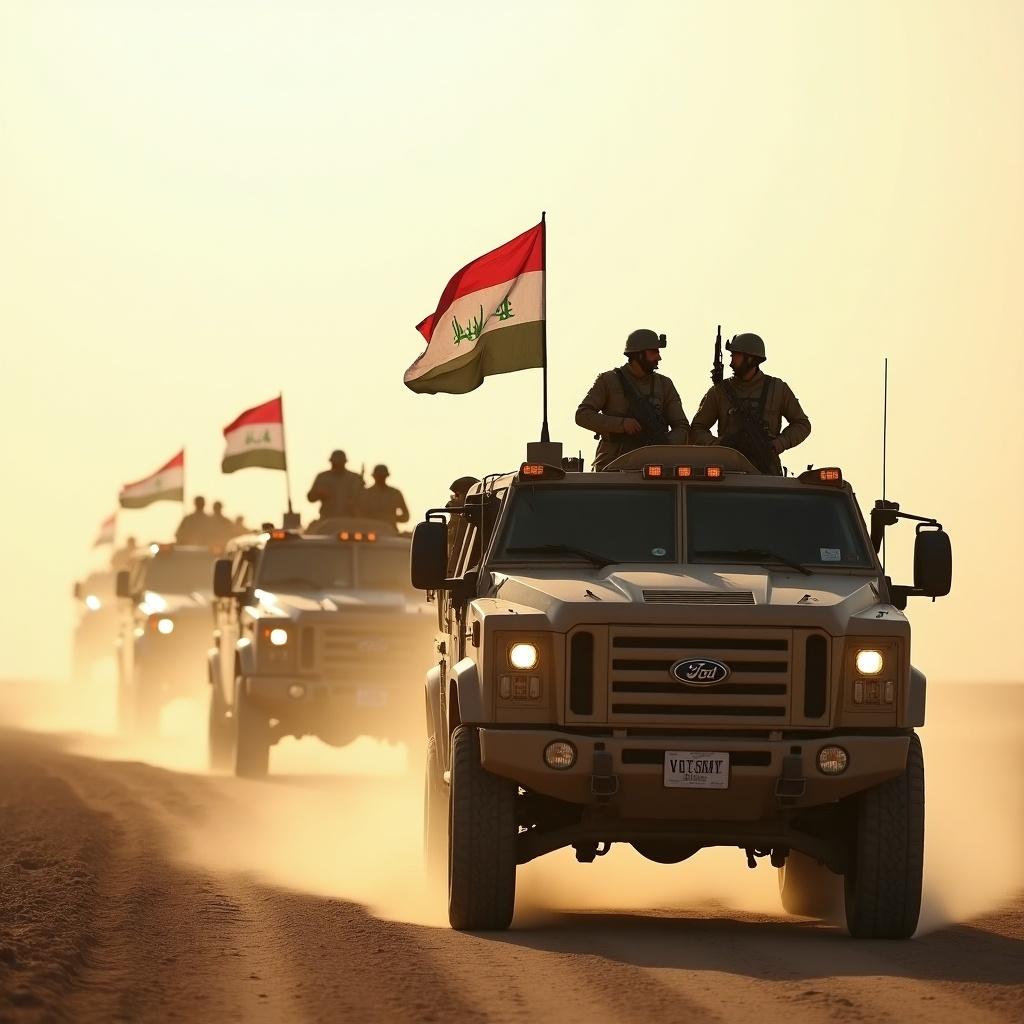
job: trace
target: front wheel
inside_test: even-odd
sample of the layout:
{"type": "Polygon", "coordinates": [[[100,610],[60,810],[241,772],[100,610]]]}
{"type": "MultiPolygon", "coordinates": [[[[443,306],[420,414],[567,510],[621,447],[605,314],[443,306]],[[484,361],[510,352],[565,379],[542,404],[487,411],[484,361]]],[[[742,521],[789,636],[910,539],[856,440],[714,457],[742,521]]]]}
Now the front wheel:
{"type": "Polygon", "coordinates": [[[452,739],[448,872],[449,920],[452,927],[461,930],[504,930],[511,924],[514,909],[516,872],[516,783],[485,771],[480,762],[479,734],[474,727],[459,726],[452,739]]]}
{"type": "Polygon", "coordinates": [[[907,939],[916,931],[920,911],[923,867],[925,799],[923,754],[917,734],[911,736],[905,770],[901,775],[862,793],[856,801],[856,833],[852,841],[851,861],[845,880],[845,905],[847,926],[852,936],[859,938],[907,939]]]}
{"type": "Polygon", "coordinates": [[[267,777],[269,767],[270,725],[268,715],[250,700],[244,678],[236,680],[236,696],[234,712],[235,730],[235,775],[242,778],[258,779],[267,777]]]}

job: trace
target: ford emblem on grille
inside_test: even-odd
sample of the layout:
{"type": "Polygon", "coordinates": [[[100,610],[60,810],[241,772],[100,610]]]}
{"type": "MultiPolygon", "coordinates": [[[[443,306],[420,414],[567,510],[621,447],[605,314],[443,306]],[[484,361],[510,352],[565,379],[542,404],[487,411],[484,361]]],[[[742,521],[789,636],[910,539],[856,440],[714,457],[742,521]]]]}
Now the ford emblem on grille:
{"type": "Polygon", "coordinates": [[[671,666],[670,673],[675,679],[684,684],[695,686],[709,686],[722,682],[730,676],[730,670],[728,666],[715,660],[694,658],[677,661],[671,666]]]}

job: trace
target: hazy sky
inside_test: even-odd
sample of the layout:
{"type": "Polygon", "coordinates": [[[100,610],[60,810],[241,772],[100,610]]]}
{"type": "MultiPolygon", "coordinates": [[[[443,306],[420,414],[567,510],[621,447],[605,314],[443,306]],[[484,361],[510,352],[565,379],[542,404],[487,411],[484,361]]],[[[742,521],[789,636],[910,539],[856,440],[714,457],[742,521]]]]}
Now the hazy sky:
{"type": "MultiPolygon", "coordinates": [[[[548,287],[552,435],[592,456],[594,442],[572,415],[596,373],[617,363],[624,335],[639,325],[668,333],[665,363],[691,416],[708,383],[714,329],[760,332],[770,352],[767,369],[792,383],[815,427],[788,464],[841,464],[866,509],[880,492],[882,357],[890,356],[889,494],[910,511],[941,517],[955,543],[955,594],[939,603],[912,602],[916,660],[932,679],[1024,678],[1018,621],[1024,457],[1017,385],[1024,367],[1020,276],[1024,251],[1024,6],[1018,2],[649,2],[389,3],[211,0],[0,0],[0,336],[3,352],[5,522],[0,547],[7,601],[0,623],[4,675],[54,676],[65,671],[74,616],[70,583],[101,558],[88,548],[121,483],[146,475],[185,443],[188,494],[203,493],[258,523],[283,507],[282,474],[258,470],[220,476],[221,428],[240,411],[283,390],[297,505],[332,447],[345,446],[356,466],[386,460],[415,513],[445,500],[452,477],[512,468],[540,427],[539,370],[490,379],[471,396],[413,396],[401,378],[423,344],[413,325],[432,310],[451,272],[549,214],[548,287]]],[[[178,506],[159,505],[122,516],[119,533],[159,540],[176,525],[178,506]]],[[[909,555],[913,531],[906,525],[889,550],[909,555]]],[[[907,582],[909,558],[892,557],[896,577],[907,582]]]]}

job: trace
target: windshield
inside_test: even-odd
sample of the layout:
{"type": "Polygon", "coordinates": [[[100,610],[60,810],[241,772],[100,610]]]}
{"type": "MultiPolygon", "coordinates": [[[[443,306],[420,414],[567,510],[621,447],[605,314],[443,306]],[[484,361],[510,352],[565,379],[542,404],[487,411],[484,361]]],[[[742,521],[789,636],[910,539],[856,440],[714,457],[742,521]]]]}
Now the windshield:
{"type": "Polygon", "coordinates": [[[208,591],[212,590],[212,569],[214,558],[212,553],[205,551],[188,552],[166,551],[157,554],[143,563],[143,589],[159,593],[187,593],[208,591]]]}
{"type": "Polygon", "coordinates": [[[620,562],[667,563],[677,560],[677,487],[587,487],[546,485],[518,487],[512,497],[508,517],[494,557],[498,561],[579,561],[596,565],[620,562]]]}
{"type": "Polygon", "coordinates": [[[870,568],[872,563],[848,500],[844,494],[806,491],[771,492],[704,487],[687,488],[687,560],[694,563],[738,562],[754,564],[769,563],[774,559],[811,567],[824,566],[870,568]]]}
{"type": "Polygon", "coordinates": [[[268,545],[261,560],[255,586],[271,591],[277,589],[290,591],[347,589],[353,586],[352,550],[346,546],[293,541],[289,543],[273,543],[268,545]]]}
{"type": "Polygon", "coordinates": [[[359,549],[358,574],[360,588],[390,591],[414,592],[410,581],[410,556],[407,548],[379,548],[371,546],[364,546],[359,549]]]}

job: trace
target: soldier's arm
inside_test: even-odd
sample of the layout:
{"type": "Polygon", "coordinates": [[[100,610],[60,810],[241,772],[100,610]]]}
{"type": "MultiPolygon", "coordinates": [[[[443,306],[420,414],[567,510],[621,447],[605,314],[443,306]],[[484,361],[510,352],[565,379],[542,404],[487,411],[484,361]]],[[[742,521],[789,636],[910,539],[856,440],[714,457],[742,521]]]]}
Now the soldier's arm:
{"type": "Polygon", "coordinates": [[[314,502],[322,501],[326,496],[321,487],[321,480],[322,474],[318,474],[315,478],[311,487],[307,495],[307,501],[314,502]]]}
{"type": "Polygon", "coordinates": [[[409,521],[410,515],[403,494],[399,490],[397,493],[397,511],[396,522],[401,523],[409,521]]]}
{"type": "Polygon", "coordinates": [[[811,432],[811,424],[799,401],[789,386],[784,384],[783,400],[781,408],[782,416],[787,420],[787,426],[781,431],[780,438],[787,449],[795,447],[807,438],[811,432]]]}
{"type": "Polygon", "coordinates": [[[717,388],[713,386],[704,396],[690,425],[690,443],[701,445],[710,445],[715,443],[715,439],[711,432],[711,427],[717,423],[719,419],[717,388]]]}
{"type": "Polygon", "coordinates": [[[668,387],[666,393],[663,414],[670,429],[668,437],[670,443],[677,444],[688,444],[690,439],[690,425],[683,409],[682,402],[677,390],[671,381],[667,381],[668,387]]]}
{"type": "Polygon", "coordinates": [[[602,374],[598,378],[577,409],[575,419],[577,425],[603,435],[624,433],[624,417],[605,414],[601,411],[608,402],[608,390],[602,374]]]}

